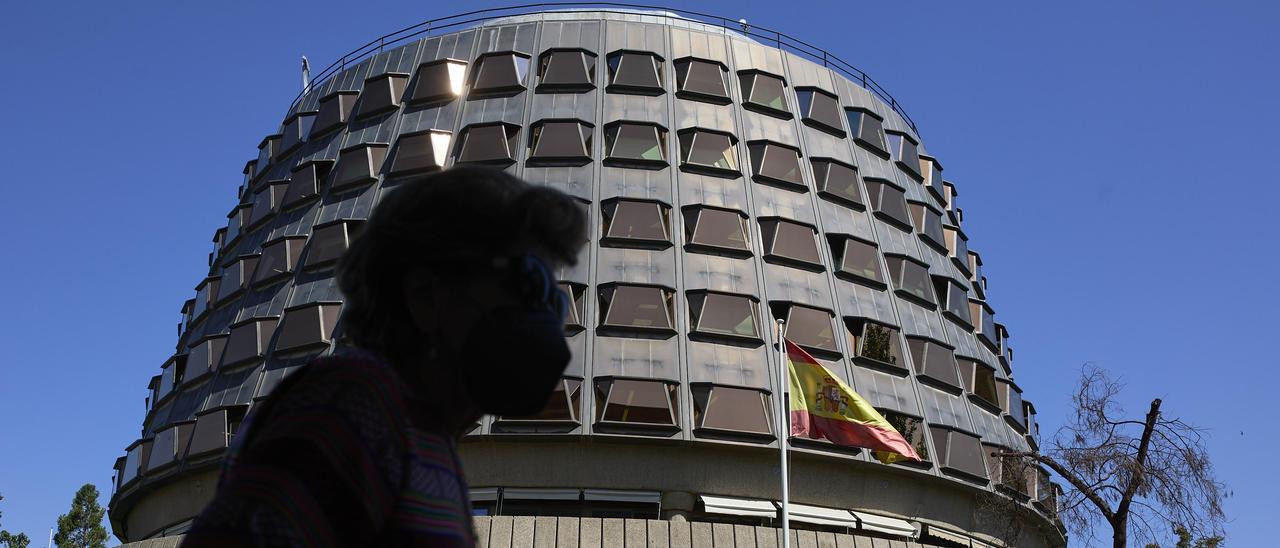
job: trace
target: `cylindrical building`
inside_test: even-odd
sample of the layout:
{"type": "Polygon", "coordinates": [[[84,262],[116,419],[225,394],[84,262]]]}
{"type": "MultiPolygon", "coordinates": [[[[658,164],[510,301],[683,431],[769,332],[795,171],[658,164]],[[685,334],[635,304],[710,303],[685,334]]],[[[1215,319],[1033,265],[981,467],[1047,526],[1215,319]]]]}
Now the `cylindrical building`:
{"type": "Polygon", "coordinates": [[[1057,488],[1044,471],[999,460],[991,451],[1036,446],[1034,410],[1013,380],[1007,330],[994,319],[978,254],[969,249],[954,188],[922,143],[914,123],[884,89],[844,61],[803,42],[740,22],[679,12],[622,10],[614,5],[554,11],[493,10],[432,21],[378,39],[317,75],[248,164],[227,226],[215,231],[208,274],[185,304],[177,350],[152,379],[142,432],[117,461],[110,516],[116,534],[127,542],[180,534],[212,495],[222,454],[246,413],[287,375],[340,342],[342,301],[331,268],[380,197],[409,175],[478,161],[575,195],[589,213],[592,239],[577,265],[558,274],[574,305],[566,328],[575,357],[546,409],[536,417],[485,417],[461,444],[482,545],[639,546],[775,546],[779,487],[775,319],[785,319],[788,338],[805,348],[875,406],[913,443],[925,463],[882,464],[867,452],[811,440],[792,439],[791,518],[800,545],[1061,546],[1066,540],[1054,515],[1057,488]]]}

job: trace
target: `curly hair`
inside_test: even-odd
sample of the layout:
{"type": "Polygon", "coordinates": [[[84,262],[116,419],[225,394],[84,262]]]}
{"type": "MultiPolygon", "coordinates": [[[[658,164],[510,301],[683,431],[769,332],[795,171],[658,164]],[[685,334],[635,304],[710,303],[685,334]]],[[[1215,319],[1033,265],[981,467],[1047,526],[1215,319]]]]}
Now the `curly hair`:
{"type": "Polygon", "coordinates": [[[517,241],[526,241],[545,248],[553,260],[573,265],[586,238],[586,215],[583,205],[556,189],[531,185],[512,175],[492,168],[469,166],[457,167],[400,182],[383,197],[337,267],[337,280],[345,298],[342,321],[344,336],[357,346],[380,353],[395,363],[422,346],[422,337],[413,327],[403,293],[403,275],[411,268],[422,267],[433,271],[443,279],[454,280],[466,276],[478,261],[494,256],[517,241]]]}

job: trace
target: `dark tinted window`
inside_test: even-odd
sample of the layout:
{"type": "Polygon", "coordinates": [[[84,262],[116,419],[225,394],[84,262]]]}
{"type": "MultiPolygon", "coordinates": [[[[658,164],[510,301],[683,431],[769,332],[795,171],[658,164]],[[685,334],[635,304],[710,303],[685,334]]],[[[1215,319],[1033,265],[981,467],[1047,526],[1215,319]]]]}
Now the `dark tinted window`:
{"type": "Polygon", "coordinates": [[[818,252],[814,229],[810,226],[782,219],[773,218],[760,220],[765,257],[810,268],[822,269],[822,264],[818,252]]]}
{"type": "Polygon", "coordinates": [[[408,80],[408,75],[402,74],[389,73],[373,77],[365,81],[365,86],[359,98],[356,114],[357,119],[384,113],[398,108],[400,103],[403,92],[408,80]]]}
{"type": "Polygon", "coordinates": [[[921,155],[921,171],[924,176],[924,183],[935,199],[941,204],[945,204],[945,190],[943,182],[942,169],[940,165],[936,159],[921,155]]]}
{"type": "Polygon", "coordinates": [[[994,312],[984,302],[971,300],[970,303],[970,322],[975,328],[980,340],[982,340],[994,348],[998,348],[994,319],[994,312]]]}
{"type": "Polygon", "coordinates": [[[999,401],[995,377],[995,370],[977,361],[962,358],[958,360],[965,376],[966,388],[991,408],[999,408],[999,401]],[[970,386],[969,378],[973,378],[970,386]]]}
{"type": "Polygon", "coordinates": [[[615,328],[668,331],[674,329],[673,301],[675,295],[671,290],[659,287],[616,284],[603,286],[599,290],[601,317],[601,328],[615,328]]]}
{"type": "Polygon", "coordinates": [[[274,282],[293,273],[303,249],[306,238],[301,236],[279,239],[263,244],[261,256],[258,263],[255,267],[253,281],[255,285],[260,284],[274,282]]]}
{"type": "Polygon", "coordinates": [[[319,105],[319,110],[311,132],[313,136],[322,134],[345,125],[355,104],[359,91],[337,91],[321,99],[319,105]]]}
{"type": "Polygon", "coordinates": [[[224,369],[251,360],[260,358],[265,354],[266,346],[275,330],[278,318],[260,318],[248,321],[232,327],[226,345],[219,368],[224,369]]]}
{"type": "Polygon", "coordinates": [[[768,396],[763,391],[752,389],[710,385],[697,385],[692,387],[694,407],[694,424],[696,429],[716,430],[725,432],[772,435],[768,396]]]}
{"type": "Polygon", "coordinates": [[[960,432],[939,427],[935,425],[930,428],[931,436],[938,454],[938,461],[944,469],[963,473],[978,478],[986,478],[984,451],[978,437],[960,432]]]}
{"type": "Polygon", "coordinates": [[[243,256],[224,269],[220,282],[216,301],[220,303],[237,295],[249,286],[257,263],[259,259],[259,255],[243,256]]]}
{"type": "Polygon", "coordinates": [[[845,205],[850,205],[860,208],[865,207],[860,189],[858,172],[855,167],[827,158],[812,158],[811,162],[814,172],[814,177],[816,188],[820,196],[845,205]]]}
{"type": "Polygon", "coordinates": [[[923,180],[920,168],[920,159],[918,153],[918,145],[910,136],[900,133],[888,132],[886,138],[891,158],[909,174],[918,180],[923,180]]]}
{"type": "Polygon", "coordinates": [[[397,141],[394,155],[389,174],[398,175],[440,170],[444,167],[453,135],[449,132],[438,130],[428,130],[401,135],[397,141]]]}
{"type": "Polygon", "coordinates": [[[681,168],[691,171],[699,171],[719,175],[739,176],[739,169],[736,148],[737,139],[732,134],[695,128],[678,131],[681,156],[681,168]]]}
{"type": "Polygon", "coordinates": [[[964,287],[949,278],[937,276],[933,278],[937,296],[940,302],[944,307],[944,315],[969,327],[970,318],[968,292],[964,287]]]}
{"type": "Polygon", "coordinates": [[[247,227],[255,227],[271,218],[280,204],[289,184],[287,181],[273,181],[254,194],[250,217],[247,227]]]}
{"type": "Polygon", "coordinates": [[[602,204],[603,239],[615,244],[640,243],[659,243],[664,244],[670,242],[670,229],[669,208],[665,205],[657,202],[626,199],[613,199],[602,204]]]}
{"type": "Polygon", "coordinates": [[[266,173],[277,153],[282,139],[280,134],[266,136],[260,143],[259,148],[259,154],[256,165],[258,165],[257,174],[261,175],[266,173]]]}
{"type": "Polygon", "coordinates": [[[291,116],[286,120],[282,134],[281,149],[278,156],[282,157],[288,154],[308,139],[312,128],[316,118],[316,112],[301,112],[291,116]]]}
{"type": "Polygon", "coordinates": [[[801,88],[796,91],[802,119],[806,124],[843,138],[845,134],[841,126],[841,110],[836,96],[825,91],[815,88],[801,88]]]}
{"type": "Polygon", "coordinates": [[[309,267],[332,264],[344,254],[357,232],[363,220],[345,220],[314,227],[312,235],[309,239],[304,267],[309,267]]]}
{"type": "Polygon", "coordinates": [[[962,388],[954,355],[951,350],[930,340],[915,338],[908,338],[907,343],[917,375],[930,378],[947,386],[957,389],[962,388]]]}
{"type": "Polygon", "coordinates": [[[927,266],[910,259],[904,256],[890,255],[886,259],[893,284],[898,291],[928,304],[937,304],[927,266]]]}
{"type": "Polygon", "coordinates": [[[465,61],[450,59],[440,59],[419,64],[409,103],[438,103],[452,101],[461,95],[464,84],[467,64],[465,61]]]}
{"type": "Polygon", "coordinates": [[[848,318],[846,322],[850,339],[850,345],[854,355],[863,358],[900,368],[905,368],[906,364],[902,357],[901,343],[898,329],[872,321],[859,318],[848,318]]]}
{"type": "Polygon", "coordinates": [[[799,304],[779,303],[774,306],[774,314],[785,317],[785,331],[787,339],[807,349],[834,353],[838,353],[832,321],[832,314],[826,310],[799,304]]]}
{"type": "Polygon", "coordinates": [[[520,126],[502,123],[470,125],[463,130],[457,150],[456,163],[484,163],[498,165],[506,165],[515,161],[516,140],[520,126]]]}
{"type": "Polygon", "coordinates": [[[606,161],[611,164],[632,165],[643,167],[662,167],[667,165],[666,142],[666,130],[657,124],[634,122],[614,122],[605,126],[605,147],[606,161]]]}
{"type": "Polygon", "coordinates": [[[538,421],[579,422],[582,380],[565,378],[557,383],[545,407],[539,412],[533,415],[517,417],[500,417],[498,421],[538,421]]]}
{"type": "Polygon", "coordinates": [[[652,53],[631,51],[620,51],[608,55],[609,82],[608,91],[622,93],[635,93],[649,95],[657,95],[663,93],[663,71],[661,58],[652,53]]]}
{"type": "Polygon", "coordinates": [[[565,319],[565,324],[566,332],[571,333],[576,333],[585,328],[585,299],[583,298],[586,289],[586,285],[569,282],[560,282],[558,285],[561,291],[565,292],[568,296],[570,300],[570,306],[565,319]]]}
{"type": "Polygon", "coordinates": [[[807,189],[802,176],[800,166],[800,153],[798,149],[772,142],[764,141],[753,141],[748,144],[754,179],[760,182],[779,184],[791,189],[803,191],[807,189]]]}
{"type": "Polygon", "coordinates": [[[926,440],[927,434],[927,429],[923,420],[919,418],[888,410],[880,410],[884,418],[910,443],[922,460],[929,461],[931,457],[926,440]]]}
{"type": "Polygon", "coordinates": [[[781,77],[757,71],[741,71],[739,77],[744,107],[772,115],[787,118],[791,116],[786,104],[785,95],[786,84],[781,77]]]}
{"type": "Polygon", "coordinates": [[[904,192],[899,188],[883,180],[866,178],[864,181],[872,209],[882,217],[892,221],[904,228],[912,226],[910,220],[904,192]]]}
{"type": "Polygon", "coordinates": [[[387,144],[367,143],[347,148],[340,153],[332,188],[337,189],[343,189],[376,181],[387,152],[387,144]]]}
{"type": "Polygon", "coordinates": [[[522,53],[514,52],[498,52],[481,55],[477,60],[470,91],[470,96],[492,96],[516,93],[524,89],[530,63],[530,57],[522,53]]]}
{"type": "Polygon", "coordinates": [[[320,186],[323,183],[334,163],[332,160],[317,160],[306,162],[298,166],[292,171],[289,184],[283,198],[282,209],[288,209],[314,198],[318,197],[320,186]]]}
{"type": "Polygon", "coordinates": [[[886,284],[881,269],[877,247],[873,244],[847,237],[836,237],[831,240],[833,256],[836,266],[838,275],[846,275],[860,280],[872,282],[874,286],[882,287],[886,284]]]}
{"type": "Polygon", "coordinates": [[[846,109],[846,116],[851,133],[855,138],[856,142],[882,155],[888,155],[888,147],[886,143],[882,120],[877,116],[865,110],[853,109],[846,109]]]}
{"type": "Polygon", "coordinates": [[[715,251],[727,251],[733,254],[750,255],[750,246],[747,233],[747,216],[738,211],[708,207],[693,206],[684,209],[686,237],[686,242],[690,248],[705,248],[715,251]]]}
{"type": "Polygon", "coordinates": [[[705,291],[696,291],[688,293],[691,332],[706,335],[759,339],[758,314],[755,300],[749,296],[705,291]]]}
{"type": "Polygon", "coordinates": [[[539,82],[536,90],[542,92],[574,92],[589,91],[595,87],[595,74],[596,58],[595,54],[579,49],[551,50],[543,53],[539,59],[538,74],[539,82]]]}
{"type": "Polygon", "coordinates": [[[581,165],[589,162],[592,142],[592,126],[579,120],[546,120],[532,124],[530,131],[529,153],[527,163],[531,165],[581,165]]]}
{"type": "Polygon", "coordinates": [[[713,61],[691,58],[685,58],[674,61],[677,78],[676,87],[678,96],[682,98],[698,100],[721,104],[727,104],[730,100],[727,89],[727,69],[723,64],[713,61]]]}
{"type": "Polygon", "coordinates": [[[275,344],[275,353],[328,346],[342,305],[338,303],[314,303],[286,310],[280,328],[280,334],[275,344]]]}
{"type": "Polygon", "coordinates": [[[945,227],[944,231],[946,240],[946,245],[953,263],[963,272],[967,274],[970,274],[969,255],[969,251],[967,245],[967,238],[961,231],[956,228],[950,227],[945,227]]]}
{"type": "Polygon", "coordinates": [[[598,379],[596,383],[597,411],[597,419],[602,422],[606,422],[676,426],[676,384],[655,380],[619,379],[598,379]]]}
{"type": "Polygon", "coordinates": [[[945,250],[946,246],[942,223],[942,216],[940,212],[925,204],[917,202],[909,202],[909,207],[915,229],[924,241],[936,249],[945,250]]]}

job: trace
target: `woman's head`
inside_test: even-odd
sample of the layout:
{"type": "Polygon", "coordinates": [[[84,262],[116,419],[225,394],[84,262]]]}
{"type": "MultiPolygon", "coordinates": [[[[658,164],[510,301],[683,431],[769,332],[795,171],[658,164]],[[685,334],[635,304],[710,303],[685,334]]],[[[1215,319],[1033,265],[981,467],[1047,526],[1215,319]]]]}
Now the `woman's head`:
{"type": "Polygon", "coordinates": [[[461,341],[489,310],[512,304],[509,273],[501,265],[529,255],[553,267],[574,263],[586,236],[585,209],[570,196],[550,188],[533,186],[505,172],[483,167],[458,167],[400,183],[382,199],[338,266],[338,280],[345,297],[343,319],[344,335],[357,345],[381,353],[399,365],[417,360],[425,350],[439,350],[461,341]]]}

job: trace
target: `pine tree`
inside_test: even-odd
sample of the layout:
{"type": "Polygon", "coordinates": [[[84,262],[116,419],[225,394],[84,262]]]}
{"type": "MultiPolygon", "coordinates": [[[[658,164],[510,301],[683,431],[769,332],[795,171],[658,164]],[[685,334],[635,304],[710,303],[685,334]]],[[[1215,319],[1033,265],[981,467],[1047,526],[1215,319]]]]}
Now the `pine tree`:
{"type": "Polygon", "coordinates": [[[105,548],[108,533],[101,523],[106,511],[98,504],[99,492],[93,484],[85,484],[75,494],[70,511],[66,514],[59,516],[57,521],[58,531],[54,538],[55,544],[60,548],[105,548]]]}
{"type": "MultiPolygon", "coordinates": [[[[4,529],[0,529],[0,544],[1,544],[8,548],[27,548],[30,541],[28,537],[23,533],[19,533],[15,535],[4,529]]],[[[3,496],[0,494],[0,500],[3,500],[3,496]]]]}

